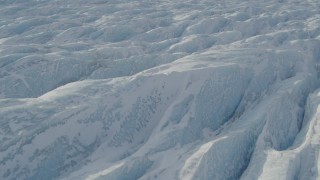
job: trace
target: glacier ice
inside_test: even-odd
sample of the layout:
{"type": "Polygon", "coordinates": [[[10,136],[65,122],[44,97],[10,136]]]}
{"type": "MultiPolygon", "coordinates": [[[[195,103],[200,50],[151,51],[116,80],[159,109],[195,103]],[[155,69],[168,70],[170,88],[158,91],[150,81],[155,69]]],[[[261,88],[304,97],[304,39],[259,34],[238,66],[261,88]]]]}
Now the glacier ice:
{"type": "Polygon", "coordinates": [[[247,1],[234,0],[220,1],[198,0],[155,1],[75,0],[29,0],[2,0],[0,7],[0,179],[109,179],[113,180],[152,179],[215,179],[219,180],[228,179],[319,179],[319,154],[320,142],[318,122],[320,62],[320,4],[317,0],[299,1],[295,0],[247,1]]]}

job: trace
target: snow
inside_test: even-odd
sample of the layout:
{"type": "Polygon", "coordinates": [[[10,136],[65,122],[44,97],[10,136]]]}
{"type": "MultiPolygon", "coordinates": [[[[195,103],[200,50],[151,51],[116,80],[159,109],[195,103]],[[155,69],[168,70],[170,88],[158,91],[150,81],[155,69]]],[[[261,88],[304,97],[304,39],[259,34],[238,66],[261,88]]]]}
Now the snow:
{"type": "Polygon", "coordinates": [[[28,0],[2,0],[0,7],[0,179],[103,179],[126,180],[139,179],[143,180],[160,179],[243,179],[319,179],[320,162],[318,158],[320,145],[319,127],[320,101],[319,79],[320,75],[320,4],[317,0],[299,1],[295,0],[245,1],[236,0],[160,1],[134,0],[130,1],[98,0],[28,0]]]}

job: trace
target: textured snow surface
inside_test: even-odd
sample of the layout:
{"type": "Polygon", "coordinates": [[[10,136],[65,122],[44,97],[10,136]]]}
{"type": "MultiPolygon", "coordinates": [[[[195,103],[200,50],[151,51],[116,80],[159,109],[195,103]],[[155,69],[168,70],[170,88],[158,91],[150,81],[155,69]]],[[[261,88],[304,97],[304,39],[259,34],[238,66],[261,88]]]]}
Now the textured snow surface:
{"type": "Polygon", "coordinates": [[[233,0],[156,0],[0,0],[0,179],[26,179],[39,180],[62,179],[150,180],[154,179],[169,180],[179,179],[184,180],[252,180],[259,179],[282,180],[307,180],[320,178],[320,91],[319,87],[320,69],[320,0],[257,0],[253,1],[233,0]]]}

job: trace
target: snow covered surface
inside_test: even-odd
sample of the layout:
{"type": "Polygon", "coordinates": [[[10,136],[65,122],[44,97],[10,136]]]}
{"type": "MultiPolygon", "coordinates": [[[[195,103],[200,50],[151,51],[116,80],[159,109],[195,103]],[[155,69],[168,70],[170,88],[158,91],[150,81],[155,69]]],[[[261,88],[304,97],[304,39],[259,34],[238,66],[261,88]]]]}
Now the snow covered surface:
{"type": "Polygon", "coordinates": [[[153,0],[0,0],[0,179],[68,179],[145,180],[158,179],[209,180],[240,179],[244,180],[267,179],[299,179],[304,180],[319,179],[320,161],[320,92],[319,88],[320,68],[320,2],[316,0],[257,0],[253,1],[233,0],[153,0]]]}

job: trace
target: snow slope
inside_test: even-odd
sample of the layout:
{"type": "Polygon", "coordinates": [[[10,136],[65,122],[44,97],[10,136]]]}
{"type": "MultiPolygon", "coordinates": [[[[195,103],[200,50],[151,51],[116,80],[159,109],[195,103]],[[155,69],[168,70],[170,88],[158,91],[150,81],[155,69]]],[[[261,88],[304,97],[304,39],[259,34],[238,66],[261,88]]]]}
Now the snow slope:
{"type": "Polygon", "coordinates": [[[1,0],[0,5],[0,179],[94,179],[121,180],[182,179],[209,180],[240,179],[244,180],[265,179],[319,179],[320,161],[320,87],[320,2],[316,0],[260,0],[252,1],[230,0],[177,0],[173,1],[123,0],[1,0]]]}

